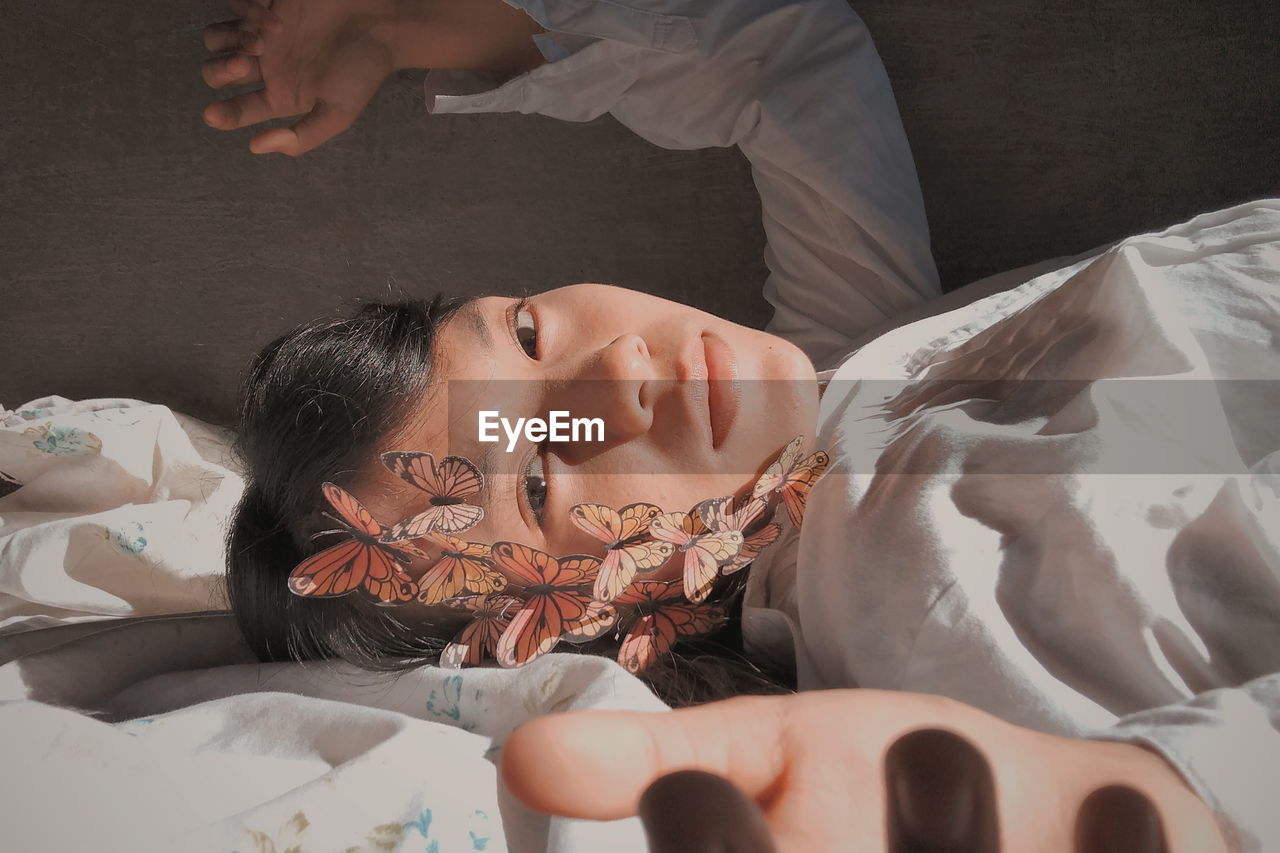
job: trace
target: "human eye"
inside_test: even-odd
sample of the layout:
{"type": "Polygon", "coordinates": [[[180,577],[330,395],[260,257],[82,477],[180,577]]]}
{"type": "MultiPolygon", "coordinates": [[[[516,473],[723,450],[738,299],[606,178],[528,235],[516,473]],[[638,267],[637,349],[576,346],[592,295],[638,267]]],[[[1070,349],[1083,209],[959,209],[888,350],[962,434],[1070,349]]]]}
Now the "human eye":
{"type": "Polygon", "coordinates": [[[542,452],[544,447],[538,446],[534,450],[523,468],[521,480],[521,489],[524,501],[530,513],[541,527],[548,489],[542,452]]]}
{"type": "Polygon", "coordinates": [[[538,356],[538,337],[536,317],[530,309],[530,301],[527,297],[514,304],[509,313],[509,322],[516,343],[529,357],[536,360],[538,356]]]}

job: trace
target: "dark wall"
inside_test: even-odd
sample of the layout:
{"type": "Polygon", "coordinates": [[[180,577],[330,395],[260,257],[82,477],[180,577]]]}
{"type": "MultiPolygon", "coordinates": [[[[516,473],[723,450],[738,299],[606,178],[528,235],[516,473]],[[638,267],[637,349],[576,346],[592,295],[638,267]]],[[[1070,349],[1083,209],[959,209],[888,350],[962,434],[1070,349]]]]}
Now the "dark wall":
{"type": "MultiPolygon", "coordinates": [[[[239,370],[262,343],[297,322],[393,292],[520,292],[591,279],[642,288],[757,325],[766,320],[758,204],[745,162],[733,151],[668,152],[641,142],[608,118],[582,126],[523,116],[428,116],[421,105],[419,72],[392,77],[353,131],[300,160],[249,155],[247,130],[226,135],[204,127],[199,110],[211,96],[200,77],[202,26],[227,16],[217,3],[140,0],[121,5],[51,0],[10,5],[0,25],[0,158],[0,402],[13,407],[36,395],[129,396],[161,402],[214,421],[227,421],[239,370]]],[[[1276,141],[1280,136],[1280,16],[1272,2],[1180,3],[1133,0],[1106,5],[1074,2],[876,0],[858,5],[884,55],[918,162],[940,268],[948,286],[1186,218],[1196,212],[1280,191],[1276,141]]]]}

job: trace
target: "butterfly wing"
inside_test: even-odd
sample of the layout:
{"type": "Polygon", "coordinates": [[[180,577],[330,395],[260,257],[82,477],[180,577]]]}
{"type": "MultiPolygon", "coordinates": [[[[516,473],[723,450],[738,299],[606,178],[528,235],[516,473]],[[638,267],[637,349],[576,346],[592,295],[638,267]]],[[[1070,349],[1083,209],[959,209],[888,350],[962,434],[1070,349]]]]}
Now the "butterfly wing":
{"type": "Polygon", "coordinates": [[[803,446],[803,436],[797,436],[784,448],[779,457],[775,462],[768,466],[753,488],[752,496],[756,498],[761,497],[777,489],[785,477],[795,466],[799,459],[803,446]]]}
{"type": "Polygon", "coordinates": [[[288,584],[292,593],[308,597],[332,597],[344,595],[358,589],[377,603],[385,605],[401,604],[413,599],[418,591],[417,585],[391,555],[373,543],[352,539],[329,548],[305,560],[291,572],[288,584]]]}
{"type": "Polygon", "coordinates": [[[466,542],[450,537],[437,536],[432,537],[443,544],[441,556],[418,581],[419,587],[418,601],[425,604],[436,604],[464,593],[487,594],[500,591],[508,584],[505,576],[493,570],[490,558],[491,548],[480,543],[466,542]]]}
{"type": "Polygon", "coordinates": [[[546,584],[557,570],[555,558],[539,550],[515,542],[501,541],[492,545],[492,557],[495,567],[509,576],[514,576],[514,582],[520,587],[546,584]]]}
{"type": "Polygon", "coordinates": [[[425,537],[436,531],[450,534],[463,532],[471,528],[483,518],[484,512],[483,507],[462,503],[430,507],[418,514],[392,525],[383,536],[383,541],[394,542],[425,537]]]}
{"type": "Polygon", "coordinates": [[[617,609],[612,605],[597,601],[590,604],[583,616],[566,624],[563,639],[570,642],[579,643],[591,641],[599,638],[609,631],[617,622],[619,615],[617,609]]]}
{"type": "Polygon", "coordinates": [[[508,626],[515,612],[520,607],[520,601],[511,596],[500,595],[496,596],[471,596],[463,600],[464,606],[478,613],[442,651],[439,662],[442,667],[455,669],[465,665],[478,665],[492,655],[503,630],[508,626]]]}
{"type": "Polygon", "coordinates": [[[351,531],[355,538],[322,551],[305,560],[291,572],[288,584],[291,592],[300,596],[319,597],[341,596],[358,589],[379,604],[399,604],[412,599],[417,593],[417,586],[398,564],[406,556],[375,541],[384,531],[381,525],[354,496],[332,483],[322,483],[322,492],[336,513],[339,521],[351,531]]]}
{"type": "Polygon", "coordinates": [[[703,526],[696,513],[673,512],[656,516],[650,523],[650,534],[657,540],[670,543],[678,547],[687,545],[703,526]]]}
{"type": "Polygon", "coordinates": [[[691,602],[702,602],[709,594],[719,573],[720,566],[727,563],[740,552],[744,539],[740,531],[729,530],[718,532],[711,532],[696,536],[686,548],[683,578],[685,593],[691,602]]]}
{"type": "Polygon", "coordinates": [[[574,555],[557,559],[544,552],[514,542],[498,542],[493,547],[494,564],[501,570],[515,576],[517,585],[524,586],[529,597],[525,605],[503,632],[494,655],[503,667],[520,666],[550,651],[569,627],[574,625],[586,615],[590,601],[584,589],[600,566],[600,559],[587,555],[574,555]],[[530,587],[537,589],[532,593],[527,592],[530,587]]]}
{"type": "Polygon", "coordinates": [[[483,518],[483,508],[459,501],[479,491],[483,484],[483,476],[477,467],[464,457],[452,456],[443,458],[437,467],[431,453],[416,451],[398,451],[381,454],[383,463],[392,473],[431,496],[434,505],[426,510],[393,526],[386,535],[386,541],[419,538],[434,530],[450,533],[459,533],[473,526],[483,518]],[[449,502],[436,504],[438,498],[449,502]]]}
{"type": "Polygon", "coordinates": [[[655,541],[641,541],[607,551],[597,574],[593,595],[596,600],[603,602],[611,601],[630,585],[637,573],[654,570],[665,563],[675,551],[675,546],[669,542],[655,541]]]}
{"type": "Polygon", "coordinates": [[[364,579],[361,555],[369,547],[358,540],[351,539],[328,548],[306,559],[291,572],[288,582],[289,591],[299,596],[326,597],[345,595],[360,586],[364,579]]]}
{"type": "Polygon", "coordinates": [[[624,541],[642,535],[647,534],[649,526],[653,519],[662,514],[661,508],[653,504],[638,502],[623,507],[618,513],[620,528],[620,534],[616,539],[624,541]]]}
{"type": "Polygon", "coordinates": [[[664,606],[638,620],[626,637],[619,652],[618,661],[629,671],[636,673],[648,668],[660,657],[669,652],[679,639],[709,633],[723,621],[723,611],[715,607],[698,607],[683,603],[673,603],[664,606]]]}
{"type": "Polygon", "coordinates": [[[462,456],[445,456],[437,466],[431,453],[419,451],[395,451],[382,454],[382,462],[394,474],[432,497],[462,499],[478,492],[483,486],[483,475],[475,465],[462,456]]]}
{"type": "Polygon", "coordinates": [[[581,597],[565,592],[549,592],[534,595],[515,616],[503,632],[496,647],[495,658],[502,667],[521,666],[547,653],[559,642],[567,627],[572,626],[588,612],[581,597]]]}
{"type": "Polygon", "coordinates": [[[384,532],[383,527],[361,503],[358,499],[342,488],[330,482],[323,482],[321,491],[337,515],[337,520],[354,532],[358,532],[376,538],[384,532]]]}
{"type": "Polygon", "coordinates": [[[727,575],[735,573],[756,559],[761,551],[778,539],[782,527],[777,523],[770,523],[757,532],[746,537],[738,554],[722,567],[722,574],[727,575]]]}
{"type": "Polygon", "coordinates": [[[797,528],[801,525],[808,496],[813,486],[824,472],[829,463],[829,457],[825,452],[819,451],[813,454],[786,476],[778,488],[781,494],[792,524],[797,528]]]}
{"type": "Polygon", "coordinates": [[[367,546],[368,567],[366,571],[362,591],[376,603],[382,605],[399,605],[413,600],[418,593],[418,586],[413,580],[397,563],[393,556],[375,544],[367,546]]]}

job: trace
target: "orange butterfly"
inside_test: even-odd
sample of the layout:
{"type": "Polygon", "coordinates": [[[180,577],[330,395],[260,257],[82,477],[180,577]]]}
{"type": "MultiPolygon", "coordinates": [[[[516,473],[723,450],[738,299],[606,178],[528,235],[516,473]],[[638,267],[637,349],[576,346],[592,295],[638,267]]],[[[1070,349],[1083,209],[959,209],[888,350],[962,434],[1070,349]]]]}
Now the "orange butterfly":
{"type": "Polygon", "coordinates": [[[473,542],[467,542],[445,534],[427,534],[427,539],[440,547],[440,557],[418,580],[419,592],[416,600],[425,604],[434,604],[456,597],[465,592],[484,594],[498,592],[507,586],[507,578],[493,569],[490,546],[473,542]]]}
{"type": "Polygon", "coordinates": [[[668,560],[674,552],[674,546],[669,543],[652,541],[648,537],[650,522],[663,513],[659,507],[646,503],[633,503],[617,511],[601,504],[583,503],[571,507],[570,517],[579,528],[606,544],[606,552],[595,582],[594,596],[597,601],[607,602],[617,597],[639,572],[656,569],[668,560]]]}
{"type": "Polygon", "coordinates": [[[584,643],[600,638],[606,633],[617,623],[619,614],[617,608],[612,604],[593,600],[588,606],[584,616],[572,623],[566,630],[562,637],[566,641],[574,643],[584,643]]]}
{"type": "Polygon", "coordinates": [[[803,443],[803,436],[797,436],[782,452],[778,460],[771,464],[756,482],[752,493],[754,498],[760,498],[774,492],[780,493],[793,526],[799,527],[802,521],[808,494],[829,463],[829,457],[824,451],[817,451],[800,462],[800,455],[803,443]]]}
{"type": "Polygon", "coordinates": [[[394,524],[386,536],[385,542],[419,538],[433,531],[451,534],[462,532],[472,527],[484,517],[483,507],[465,503],[463,499],[478,492],[483,487],[483,474],[468,459],[458,456],[444,457],[437,466],[431,453],[414,451],[384,452],[381,457],[385,466],[393,473],[430,496],[430,507],[423,512],[394,524]]]}
{"type": "Polygon", "coordinates": [[[590,585],[600,564],[599,558],[586,555],[573,555],[559,558],[522,544],[503,541],[493,545],[492,556],[496,568],[511,576],[512,585],[519,587],[525,603],[503,632],[496,647],[495,659],[504,667],[520,666],[550,651],[566,633],[575,633],[596,617],[588,610],[591,604],[590,585]]]}
{"type": "Polygon", "coordinates": [[[650,531],[656,539],[674,544],[684,555],[683,579],[685,593],[691,602],[701,602],[707,597],[718,575],[720,566],[727,563],[740,552],[744,539],[742,531],[729,529],[713,532],[706,520],[717,512],[723,512],[723,505],[730,501],[732,497],[723,497],[702,502],[689,513],[677,512],[660,515],[651,522],[650,531]]]}
{"type": "Polygon", "coordinates": [[[749,498],[746,505],[735,512],[729,512],[729,503],[709,502],[706,507],[706,522],[713,531],[736,530],[743,532],[745,538],[740,552],[721,568],[721,574],[726,576],[735,573],[755,560],[763,549],[778,539],[782,527],[776,523],[770,523],[750,535],[745,531],[762,515],[767,503],[763,498],[749,498]]]}
{"type": "Polygon", "coordinates": [[[651,581],[639,581],[632,584],[614,603],[620,605],[634,605],[641,615],[632,626],[622,644],[618,657],[619,663],[633,673],[644,670],[661,656],[669,651],[680,638],[710,633],[725,620],[725,612],[717,605],[696,605],[682,599],[682,584],[651,581]]]}
{"type": "Polygon", "coordinates": [[[440,667],[456,669],[466,665],[478,665],[493,654],[501,635],[523,603],[514,596],[503,594],[465,596],[455,600],[458,605],[473,612],[475,616],[443,650],[440,657],[440,667]]]}
{"type": "Polygon", "coordinates": [[[387,605],[409,602],[418,593],[418,586],[399,564],[408,564],[412,554],[422,554],[419,550],[408,543],[389,543],[381,540],[386,530],[354,496],[334,484],[326,482],[322,486],[323,493],[337,515],[324,514],[341,525],[342,530],[350,533],[353,538],[328,548],[306,559],[293,570],[288,581],[289,590],[299,596],[328,597],[341,596],[358,589],[378,604],[387,605]]]}

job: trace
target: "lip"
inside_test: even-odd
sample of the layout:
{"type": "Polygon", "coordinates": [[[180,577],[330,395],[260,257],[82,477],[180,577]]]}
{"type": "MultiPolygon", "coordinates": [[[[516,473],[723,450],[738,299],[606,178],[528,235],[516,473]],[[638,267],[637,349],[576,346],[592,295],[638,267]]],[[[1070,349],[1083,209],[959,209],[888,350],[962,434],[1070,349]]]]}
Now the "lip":
{"type": "Polygon", "coordinates": [[[720,449],[729,433],[738,414],[742,392],[738,361],[732,349],[721,337],[707,330],[702,334],[708,391],[707,396],[713,449],[720,449]]]}

